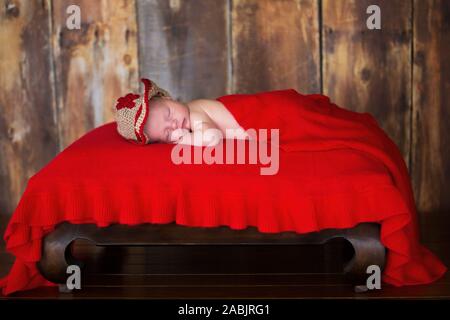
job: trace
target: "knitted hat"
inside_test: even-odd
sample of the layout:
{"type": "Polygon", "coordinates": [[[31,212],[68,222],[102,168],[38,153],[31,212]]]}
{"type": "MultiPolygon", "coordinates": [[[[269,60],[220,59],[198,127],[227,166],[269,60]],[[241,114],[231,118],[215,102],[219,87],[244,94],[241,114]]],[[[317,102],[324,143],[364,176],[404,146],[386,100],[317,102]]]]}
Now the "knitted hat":
{"type": "Polygon", "coordinates": [[[115,107],[115,117],[117,124],[117,130],[120,135],[129,141],[138,144],[143,145],[148,143],[149,138],[144,131],[144,126],[148,118],[149,112],[149,101],[154,97],[170,97],[169,93],[163,89],[159,88],[154,82],[148,79],[142,78],[141,80],[144,84],[144,93],[141,97],[136,94],[130,93],[117,99],[117,103],[115,107]]]}

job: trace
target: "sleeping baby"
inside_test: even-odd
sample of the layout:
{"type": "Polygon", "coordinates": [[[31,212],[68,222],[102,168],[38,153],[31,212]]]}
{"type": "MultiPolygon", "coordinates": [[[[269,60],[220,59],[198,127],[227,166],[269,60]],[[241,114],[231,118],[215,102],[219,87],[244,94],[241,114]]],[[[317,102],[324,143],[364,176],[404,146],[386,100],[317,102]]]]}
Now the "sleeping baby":
{"type": "Polygon", "coordinates": [[[116,105],[116,112],[117,130],[123,137],[137,144],[160,143],[170,143],[201,146],[215,146],[224,138],[245,139],[249,137],[230,112],[219,100],[199,99],[184,103],[172,99],[168,92],[157,86],[155,82],[148,79],[141,79],[144,84],[144,93],[141,97],[131,93],[119,98],[116,105]]]}

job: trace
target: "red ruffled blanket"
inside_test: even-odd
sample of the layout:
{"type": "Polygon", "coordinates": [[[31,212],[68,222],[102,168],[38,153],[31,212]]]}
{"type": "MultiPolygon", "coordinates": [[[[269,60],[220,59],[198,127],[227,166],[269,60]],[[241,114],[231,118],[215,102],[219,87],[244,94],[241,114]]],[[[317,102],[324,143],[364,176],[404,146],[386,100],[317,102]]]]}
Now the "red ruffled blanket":
{"type": "MultiPolygon", "coordinates": [[[[280,148],[287,152],[309,152],[342,149],[357,150],[380,161],[388,169],[394,184],[403,198],[394,200],[404,202],[407,207],[403,212],[388,212],[396,205],[390,196],[377,199],[386,203],[386,210],[378,212],[373,220],[366,216],[367,221],[379,221],[381,221],[381,241],[388,250],[387,261],[383,276],[385,282],[398,286],[430,283],[443,275],[447,269],[435,255],[419,243],[419,224],[412,189],[407,168],[399,149],[380,127],[372,114],[353,112],[339,107],[331,102],[328,97],[320,94],[303,95],[292,89],[259,93],[253,95],[237,94],[218,98],[233,114],[244,129],[253,128],[280,128],[280,148]]],[[[337,214],[338,211],[329,208],[337,214]]],[[[329,161],[337,161],[330,158],[329,161]]]]}
{"type": "Polygon", "coordinates": [[[41,170],[30,179],[4,234],[7,250],[15,255],[16,259],[9,275],[0,281],[0,285],[6,295],[16,291],[55,285],[43,279],[35,266],[41,255],[42,238],[60,222],[89,223],[105,226],[115,223],[133,225],[143,223],[175,223],[187,226],[215,227],[225,225],[238,230],[254,225],[261,232],[295,231],[301,233],[316,231],[327,228],[350,228],[361,222],[376,222],[381,224],[381,240],[388,250],[383,280],[396,286],[430,283],[443,275],[447,269],[432,253],[420,244],[416,211],[406,166],[396,146],[379,127],[373,117],[341,109],[321,95],[302,95],[291,89],[248,95],[231,95],[218,98],[229,109],[244,128],[278,128],[280,135],[279,172],[271,176],[260,175],[261,164],[174,164],[171,160],[173,145],[161,144],[138,146],[128,142],[117,134],[115,122],[105,124],[89,132],[66,148],[41,170]]]}

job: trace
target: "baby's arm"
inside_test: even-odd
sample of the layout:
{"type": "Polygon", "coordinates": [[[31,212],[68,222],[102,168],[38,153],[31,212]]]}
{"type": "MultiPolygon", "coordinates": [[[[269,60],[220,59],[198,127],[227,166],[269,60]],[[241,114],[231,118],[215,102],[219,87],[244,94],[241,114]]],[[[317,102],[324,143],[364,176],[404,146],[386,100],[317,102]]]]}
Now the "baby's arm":
{"type": "Polygon", "coordinates": [[[192,127],[192,132],[188,132],[186,129],[185,132],[181,137],[176,143],[181,144],[199,146],[215,146],[221,141],[223,137],[222,133],[215,125],[210,122],[197,120],[192,127]]]}
{"type": "Polygon", "coordinates": [[[180,138],[176,143],[189,145],[200,146],[214,146],[218,144],[223,138],[223,134],[205,112],[199,111],[191,111],[192,127],[191,125],[192,133],[185,129],[180,138]]]}

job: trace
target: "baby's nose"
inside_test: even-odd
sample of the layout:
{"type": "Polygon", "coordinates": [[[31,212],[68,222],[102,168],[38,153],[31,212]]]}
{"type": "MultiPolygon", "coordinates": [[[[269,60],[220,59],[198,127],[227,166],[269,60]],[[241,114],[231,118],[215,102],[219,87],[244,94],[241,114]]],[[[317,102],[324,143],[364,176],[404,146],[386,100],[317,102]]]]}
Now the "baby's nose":
{"type": "Polygon", "coordinates": [[[173,119],[172,124],[172,129],[177,129],[178,128],[178,124],[176,119],[173,119]]]}

